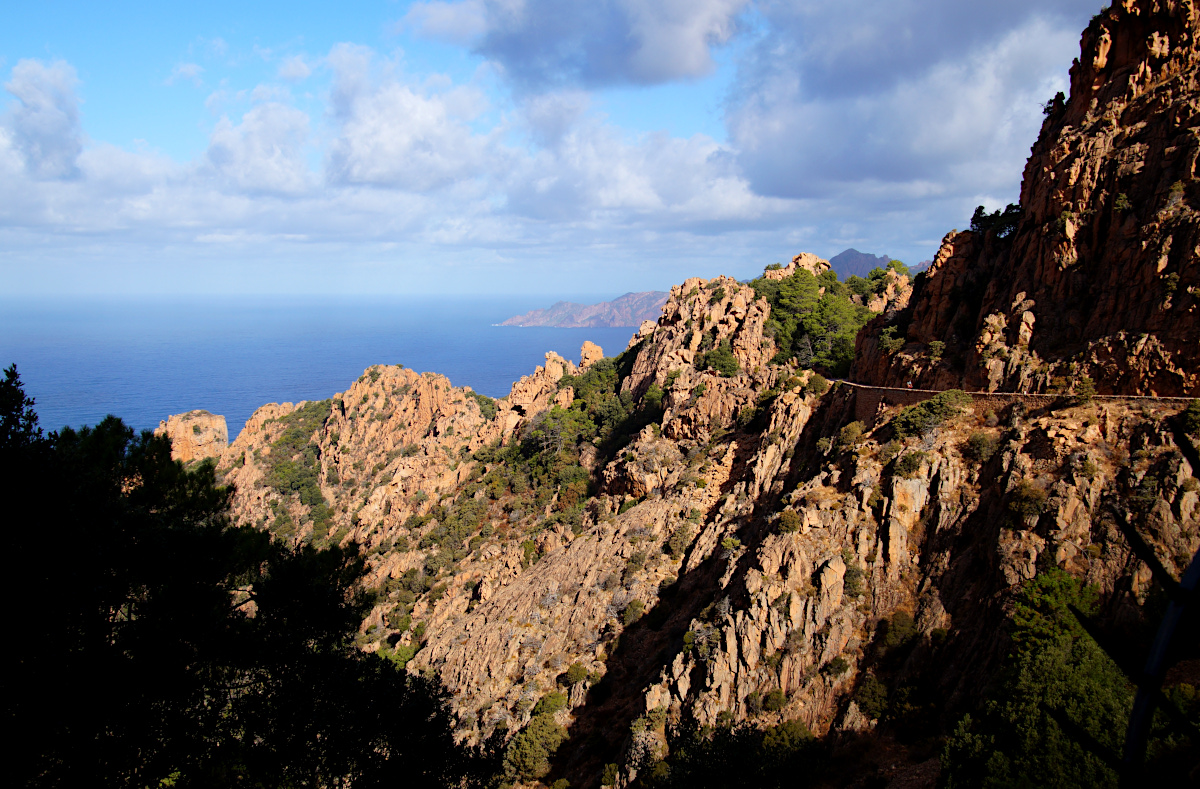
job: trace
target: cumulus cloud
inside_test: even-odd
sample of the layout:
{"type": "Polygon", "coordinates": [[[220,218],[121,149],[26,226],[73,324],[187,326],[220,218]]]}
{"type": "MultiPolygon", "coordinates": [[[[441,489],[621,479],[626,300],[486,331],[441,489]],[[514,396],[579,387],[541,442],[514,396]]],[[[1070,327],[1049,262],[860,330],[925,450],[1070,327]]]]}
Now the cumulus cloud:
{"type": "Polygon", "coordinates": [[[427,37],[465,46],[474,42],[487,31],[487,10],[482,0],[463,0],[459,2],[445,2],[441,0],[413,3],[400,23],[400,28],[410,28],[427,37]]]}
{"type": "Polygon", "coordinates": [[[312,69],[303,56],[299,55],[292,55],[283,60],[278,70],[278,74],[281,79],[293,82],[298,82],[308,78],[312,74],[312,69]]]}
{"type": "Polygon", "coordinates": [[[514,83],[530,90],[572,86],[593,87],[624,84],[653,84],[705,76],[715,68],[710,49],[729,41],[737,29],[737,17],[750,0],[595,0],[584,4],[559,0],[462,0],[458,2],[427,2],[414,4],[402,22],[427,35],[458,43],[470,42],[479,53],[501,65],[514,83]]]}
{"type": "Polygon", "coordinates": [[[584,113],[575,93],[532,101],[525,109],[528,122],[544,146],[538,152],[519,161],[504,183],[508,211],[516,215],[544,222],[590,223],[596,226],[633,228],[653,230],[700,228],[719,222],[742,221],[750,226],[779,217],[783,202],[752,194],[727,150],[703,134],[683,139],[659,133],[628,140],[618,129],[584,113]],[[560,120],[565,116],[574,120],[570,124],[547,127],[547,118],[560,120]],[[567,109],[555,112],[559,104],[567,109]]]}
{"type": "Polygon", "coordinates": [[[950,193],[1010,192],[1019,180],[1021,166],[1041,123],[1039,104],[1065,85],[1066,67],[1076,50],[1078,31],[1095,4],[1079,0],[1046,3],[1021,0],[991,4],[965,4],[951,0],[935,0],[921,4],[891,0],[846,0],[838,4],[765,2],[762,7],[769,32],[754,46],[740,68],[727,118],[731,141],[754,188],[764,194],[787,197],[833,197],[856,185],[865,192],[917,200],[950,193]]]}
{"type": "Polygon", "coordinates": [[[180,80],[187,80],[192,82],[195,86],[199,87],[202,83],[200,76],[204,71],[203,67],[195,63],[188,62],[178,64],[173,68],[169,77],[165,80],[165,84],[171,85],[180,80]]]}
{"type": "Polygon", "coordinates": [[[309,118],[303,111],[276,102],[270,101],[254,107],[243,116],[241,123],[235,125],[226,117],[221,117],[212,133],[206,155],[207,163],[229,183],[239,190],[251,193],[297,194],[307,189],[309,178],[303,150],[307,137],[309,118]]]}
{"type": "Polygon", "coordinates": [[[12,70],[12,76],[5,88],[16,100],[3,119],[12,146],[22,158],[28,171],[38,178],[71,178],[78,174],[76,161],[83,148],[83,135],[79,112],[79,101],[75,91],[78,82],[74,68],[64,61],[55,61],[47,65],[37,61],[25,59],[19,61],[12,70]]]}
{"type": "Polygon", "coordinates": [[[370,184],[420,192],[436,189],[461,180],[474,178],[497,166],[506,154],[492,135],[476,135],[466,122],[476,115],[485,102],[481,93],[462,87],[439,94],[428,93],[415,86],[402,83],[385,68],[376,70],[373,53],[365,47],[338,45],[327,58],[334,73],[331,110],[341,130],[330,148],[327,171],[331,181],[347,184],[370,184]]]}
{"type": "Polygon", "coordinates": [[[664,287],[684,276],[732,273],[742,277],[804,249],[830,256],[850,246],[915,262],[931,256],[948,228],[963,225],[976,201],[995,205],[1015,198],[1023,161],[1038,131],[1040,103],[1061,87],[1092,2],[1015,0],[981,7],[942,0],[843,0],[839,3],[757,0],[753,29],[736,52],[739,60],[725,112],[728,140],[635,133],[615,126],[597,111],[593,88],[693,78],[712,68],[712,48],[736,35],[747,0],[694,1],[602,0],[582,7],[552,0],[460,0],[417,4],[403,22],[424,33],[469,42],[492,63],[464,85],[442,75],[405,74],[403,63],[352,43],[335,46],[325,57],[284,60],[274,84],[224,87],[210,98],[214,118],[207,150],[189,163],[93,143],[84,148],[74,72],[67,63],[20,62],[5,87],[14,97],[0,124],[0,242],[9,261],[40,260],[54,246],[67,257],[95,249],[176,250],[204,259],[292,259],[307,253],[315,270],[330,260],[423,260],[428,272],[447,260],[471,261],[470,286],[487,293],[496,286],[579,289],[587,271],[639,287],[664,287]],[[283,83],[307,78],[318,61],[331,77],[328,93],[293,96],[283,83]],[[488,92],[495,73],[514,90],[488,92]]]}

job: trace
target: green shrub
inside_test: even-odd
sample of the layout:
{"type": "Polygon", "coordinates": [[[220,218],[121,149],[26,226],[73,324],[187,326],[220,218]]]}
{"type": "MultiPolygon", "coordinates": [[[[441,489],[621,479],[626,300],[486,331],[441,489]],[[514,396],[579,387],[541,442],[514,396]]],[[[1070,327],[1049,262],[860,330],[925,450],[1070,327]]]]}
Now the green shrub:
{"type": "Polygon", "coordinates": [[[890,619],[880,620],[879,634],[877,642],[881,654],[885,654],[910,641],[917,633],[913,617],[905,611],[896,611],[890,619]]]}
{"type": "Polygon", "coordinates": [[[941,359],[944,353],[945,345],[944,341],[934,340],[928,344],[928,354],[931,361],[935,363],[941,359]]]}
{"type": "Polygon", "coordinates": [[[681,558],[690,544],[693,535],[693,531],[690,524],[684,523],[673,531],[667,543],[668,553],[672,558],[677,560],[681,558]]]}
{"type": "MultiPolygon", "coordinates": [[[[1067,606],[1075,606],[1087,617],[1095,612],[1098,595],[1094,588],[1086,588],[1064,571],[1054,568],[1024,584],[1016,599],[1009,628],[1013,645],[1005,665],[980,709],[963,718],[948,739],[940,761],[947,786],[981,786],[998,780],[1009,786],[1058,786],[1117,787],[1118,775],[1102,753],[1120,754],[1135,690],[1118,666],[1085,631],[1067,606]],[[1074,731],[1059,722],[1065,719],[1074,731]]],[[[1161,728],[1150,745],[1149,754],[1171,752],[1161,728]]],[[[1152,774],[1147,764],[1143,777],[1152,774]]],[[[1152,780],[1145,785],[1160,785],[1152,780]]]]}
{"type": "Polygon", "coordinates": [[[880,335],[880,346],[887,354],[892,354],[902,349],[905,344],[905,338],[896,336],[897,329],[893,326],[888,326],[883,329],[880,335]]]}
{"type": "Polygon", "coordinates": [[[1192,399],[1188,404],[1183,413],[1183,424],[1186,432],[1195,437],[1200,437],[1200,399],[1192,399]]]}
{"type": "Polygon", "coordinates": [[[387,626],[402,633],[407,632],[411,625],[411,614],[407,611],[405,606],[401,605],[394,608],[386,614],[384,619],[387,626]]]}
{"type": "Polygon", "coordinates": [[[573,686],[587,679],[588,673],[581,663],[575,662],[570,665],[566,673],[566,680],[568,685],[573,686]]]}
{"type": "Polygon", "coordinates": [[[623,625],[628,626],[632,624],[642,617],[645,608],[644,604],[641,600],[635,599],[626,606],[622,614],[623,625]]]}
{"type": "Polygon", "coordinates": [[[1011,511],[1023,517],[1031,517],[1039,515],[1044,511],[1048,497],[1047,492],[1029,480],[1022,480],[1011,493],[1008,506],[1011,511]]]}
{"type": "Polygon", "coordinates": [[[779,531],[782,533],[794,533],[800,530],[802,523],[802,517],[794,510],[789,508],[784,510],[780,513],[779,524],[779,531]]]}
{"type": "Polygon", "coordinates": [[[816,367],[840,376],[847,372],[854,355],[854,340],[857,333],[875,314],[852,300],[853,292],[845,283],[839,282],[836,272],[828,271],[816,276],[804,269],[798,269],[795,273],[781,280],[771,280],[761,277],[751,283],[758,297],[766,299],[771,308],[767,323],[768,334],[773,337],[777,351],[772,363],[786,363],[793,359],[803,368],[816,367]]]}
{"type": "Polygon", "coordinates": [[[740,365],[733,353],[730,341],[726,339],[721,341],[718,346],[701,357],[699,365],[700,369],[712,369],[724,377],[732,377],[740,371],[740,365]]]}
{"type": "Polygon", "coordinates": [[[711,294],[708,303],[713,306],[723,300],[726,296],[726,290],[722,287],[717,287],[711,294]]]}
{"type": "Polygon", "coordinates": [[[843,578],[843,590],[846,595],[857,597],[864,593],[863,579],[865,574],[856,557],[850,549],[846,548],[842,551],[842,556],[846,569],[843,578]]]}
{"type": "Polygon", "coordinates": [[[854,700],[865,716],[871,719],[880,719],[887,710],[887,698],[888,694],[887,687],[872,674],[867,674],[865,678],[861,681],[853,696],[854,700]]]}
{"type": "Polygon", "coordinates": [[[829,384],[826,378],[818,373],[813,372],[810,376],[805,386],[805,391],[807,394],[814,395],[819,397],[824,395],[829,390],[829,384]]]}
{"type": "Polygon", "coordinates": [[[770,712],[777,712],[783,709],[786,705],[788,700],[786,695],[781,689],[774,689],[767,694],[763,701],[763,708],[770,712]]]}
{"type": "Polygon", "coordinates": [[[560,692],[550,692],[541,698],[534,707],[531,714],[535,716],[543,714],[553,714],[567,707],[568,701],[566,695],[560,692]]]}
{"type": "Polygon", "coordinates": [[[601,786],[614,786],[617,782],[619,774],[619,769],[617,763],[606,763],[602,771],[601,782],[601,786]]]}
{"type": "Polygon", "coordinates": [[[901,477],[907,479],[912,479],[919,473],[923,462],[929,457],[929,453],[922,451],[915,451],[907,454],[898,461],[895,468],[896,474],[901,477]]]}
{"type": "Polygon", "coordinates": [[[489,421],[494,418],[497,412],[497,407],[495,401],[491,398],[476,392],[470,392],[470,395],[478,404],[484,419],[489,421]]]}
{"type": "Polygon", "coordinates": [[[1084,376],[1076,382],[1073,392],[1075,401],[1080,404],[1088,404],[1093,400],[1097,392],[1094,380],[1087,376],[1084,376]]]}
{"type": "Polygon", "coordinates": [[[961,390],[946,390],[925,401],[905,408],[891,421],[897,436],[902,438],[923,435],[938,427],[951,418],[960,414],[963,408],[970,405],[972,401],[970,396],[961,390]]]}
{"type": "Polygon", "coordinates": [[[987,462],[994,454],[998,447],[999,441],[988,432],[979,431],[971,433],[963,449],[964,454],[982,464],[987,462]]]}
{"type": "Polygon", "coordinates": [[[536,543],[531,540],[524,540],[521,545],[523,553],[522,563],[523,567],[527,568],[538,560],[538,549],[536,543]]]}
{"type": "Polygon", "coordinates": [[[859,444],[865,432],[865,426],[863,422],[859,421],[854,421],[844,426],[839,433],[838,444],[841,449],[851,449],[859,444]]]}
{"type": "Polygon", "coordinates": [[[549,772],[550,766],[549,760],[568,736],[565,728],[556,723],[552,714],[538,714],[533,717],[525,728],[512,739],[507,748],[504,759],[506,776],[527,782],[543,777],[549,772]]]}
{"type": "Polygon", "coordinates": [[[665,395],[664,389],[656,383],[652,383],[648,388],[643,397],[645,404],[654,409],[660,409],[665,395]]]}
{"type": "Polygon", "coordinates": [[[378,654],[402,669],[406,667],[408,663],[417,653],[419,647],[409,644],[399,644],[393,649],[383,646],[378,650],[378,654]]]}
{"type": "Polygon", "coordinates": [[[880,463],[885,466],[898,456],[903,448],[903,444],[895,440],[890,441],[881,448],[878,458],[880,463]]]}
{"type": "Polygon", "coordinates": [[[849,670],[850,666],[848,662],[845,658],[839,656],[834,658],[822,667],[822,672],[835,678],[841,677],[849,670]]]}

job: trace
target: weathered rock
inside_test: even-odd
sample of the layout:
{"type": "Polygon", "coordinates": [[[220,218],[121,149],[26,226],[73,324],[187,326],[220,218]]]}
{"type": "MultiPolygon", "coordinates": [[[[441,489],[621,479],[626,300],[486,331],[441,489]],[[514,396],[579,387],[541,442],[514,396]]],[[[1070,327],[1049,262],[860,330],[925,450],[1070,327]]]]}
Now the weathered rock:
{"type": "Polygon", "coordinates": [[[603,351],[601,347],[589,341],[585,341],[581,347],[580,369],[584,371],[597,361],[603,358],[603,351]]]}
{"type": "Polygon", "coordinates": [[[228,431],[225,416],[215,415],[203,410],[195,410],[183,414],[173,415],[160,422],[153,434],[158,435],[165,435],[171,440],[172,450],[172,459],[186,463],[207,458],[219,457],[228,445],[228,431]]]}
{"type": "Polygon", "coordinates": [[[1099,13],[1082,36],[1080,57],[1071,70],[1071,95],[1067,103],[1052,103],[1025,170],[1016,226],[949,233],[912,299],[911,314],[877,318],[859,337],[852,379],[876,384],[901,385],[910,380],[927,389],[957,386],[981,390],[1040,391],[1090,375],[1100,393],[1190,395],[1200,392],[1200,192],[1193,167],[1200,147],[1195,104],[1200,75],[1199,22],[1190,3],[1130,0],[1099,13]],[[892,355],[880,348],[879,335],[886,325],[898,325],[908,344],[892,355]],[[945,343],[941,361],[932,360],[928,345],[935,341],[945,343]]]}

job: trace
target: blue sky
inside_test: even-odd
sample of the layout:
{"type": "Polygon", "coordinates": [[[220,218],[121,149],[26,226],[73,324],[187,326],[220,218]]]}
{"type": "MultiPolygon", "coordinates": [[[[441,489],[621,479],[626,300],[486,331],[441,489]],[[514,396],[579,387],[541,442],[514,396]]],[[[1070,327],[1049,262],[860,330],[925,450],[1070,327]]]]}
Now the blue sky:
{"type": "Polygon", "coordinates": [[[997,207],[1018,197],[1022,165],[1041,122],[1040,103],[1066,85],[1066,71],[1096,2],[841,0],[837,2],[726,0],[450,0],[414,3],[208,3],[186,8],[154,3],[39,3],[7,9],[0,47],[0,267],[13,295],[336,293],[618,293],[669,286],[689,276],[749,275],[804,250],[828,256],[850,246],[915,262],[932,257],[944,232],[965,224],[975,204],[997,207]]]}

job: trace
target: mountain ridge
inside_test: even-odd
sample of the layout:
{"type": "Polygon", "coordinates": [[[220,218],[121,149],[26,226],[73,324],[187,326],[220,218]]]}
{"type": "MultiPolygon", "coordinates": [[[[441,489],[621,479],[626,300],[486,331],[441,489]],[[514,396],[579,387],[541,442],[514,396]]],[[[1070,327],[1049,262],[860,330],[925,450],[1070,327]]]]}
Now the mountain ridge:
{"type": "Polygon", "coordinates": [[[611,327],[636,327],[647,321],[655,322],[668,294],[660,291],[630,292],[610,301],[589,305],[560,301],[547,308],[532,310],[522,315],[512,317],[502,322],[501,326],[576,328],[611,327]]]}
{"type": "MultiPolygon", "coordinates": [[[[234,491],[234,515],[294,544],[362,545],[377,603],[360,627],[359,645],[445,683],[463,743],[505,742],[504,781],[525,786],[683,786],[698,745],[760,734],[742,770],[769,756],[789,765],[788,779],[839,785],[934,785],[998,765],[1032,784],[1070,774],[1059,783],[1115,785],[1117,773],[1087,743],[1115,747],[1136,690],[1106,659],[1073,618],[1052,635],[1059,653],[1020,641],[1016,616],[1031,589],[1092,589],[1088,627],[1142,659],[1153,638],[1161,599],[1200,549],[1200,403],[1160,397],[1197,397],[1196,220],[1192,208],[1200,63],[1191,4],[1129,0],[1097,15],[1083,34],[1070,97],[1053,101],[1027,167],[1020,206],[991,215],[978,211],[972,230],[948,235],[931,268],[913,279],[893,270],[872,282],[842,283],[816,255],[801,254],[746,284],[727,277],[688,279],[672,288],[655,322],[642,324],[617,356],[585,347],[579,367],[553,353],[496,402],[432,374],[378,364],[327,402],[263,406],[216,464],[234,491]],[[851,387],[831,382],[807,365],[840,340],[820,318],[836,323],[870,318],[854,341],[851,387]],[[1037,672],[1006,686],[1030,653],[1037,672]],[[1074,677],[1106,684],[1074,689],[1074,677]]],[[[1045,603],[1034,625],[1048,628],[1054,605],[1045,603]]],[[[1193,766],[1197,743],[1174,746],[1193,766]]],[[[1200,664],[1193,644],[1176,656],[1200,664]]]]}

